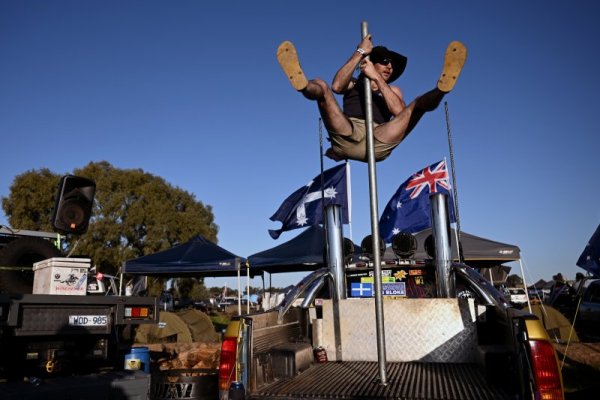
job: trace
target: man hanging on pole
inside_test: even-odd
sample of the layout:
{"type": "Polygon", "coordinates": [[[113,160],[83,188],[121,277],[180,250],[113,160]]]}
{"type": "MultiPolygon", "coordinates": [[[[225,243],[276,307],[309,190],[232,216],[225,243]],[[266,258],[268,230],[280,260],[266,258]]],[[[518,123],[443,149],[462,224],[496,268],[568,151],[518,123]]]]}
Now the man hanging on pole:
{"type": "Polygon", "coordinates": [[[409,104],[405,104],[401,89],[391,85],[405,70],[407,58],[382,46],[373,46],[371,35],[367,35],[334,77],[331,87],[321,79],[307,80],[300,65],[295,47],[289,40],[281,43],[277,51],[277,58],[292,86],[308,99],[316,101],[324,124],[329,134],[331,146],[326,152],[327,156],[336,161],[347,159],[367,162],[367,154],[364,101],[363,76],[367,76],[371,80],[374,130],[374,149],[376,162],[387,158],[391,153],[413,129],[424,114],[435,109],[440,103],[445,94],[451,91],[466,59],[466,47],[458,41],[451,42],[446,50],[443,70],[435,88],[418,97],[409,104]],[[343,111],[333,94],[343,94],[343,111]],[[353,74],[358,65],[360,69],[360,75],[357,79],[353,74]]]}

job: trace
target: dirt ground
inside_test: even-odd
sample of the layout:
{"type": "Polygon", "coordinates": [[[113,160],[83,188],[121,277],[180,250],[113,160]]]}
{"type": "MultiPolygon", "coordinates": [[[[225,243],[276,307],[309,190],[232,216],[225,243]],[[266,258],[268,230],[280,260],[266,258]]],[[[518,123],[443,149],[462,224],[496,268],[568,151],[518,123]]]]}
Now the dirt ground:
{"type": "Polygon", "coordinates": [[[568,345],[562,344],[555,344],[556,349],[560,365],[562,365],[562,371],[565,390],[565,396],[566,400],[578,400],[598,398],[598,394],[600,391],[600,343],[572,343],[568,345]]]}

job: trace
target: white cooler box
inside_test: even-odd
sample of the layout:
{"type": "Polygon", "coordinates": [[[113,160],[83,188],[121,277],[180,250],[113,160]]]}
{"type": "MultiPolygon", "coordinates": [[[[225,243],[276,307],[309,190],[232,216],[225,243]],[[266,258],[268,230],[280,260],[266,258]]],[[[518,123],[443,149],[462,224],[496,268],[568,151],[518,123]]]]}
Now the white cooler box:
{"type": "Polygon", "coordinates": [[[35,263],[33,266],[34,275],[33,290],[32,294],[74,295],[86,295],[87,281],[87,274],[90,267],[90,258],[51,258],[35,263]]]}

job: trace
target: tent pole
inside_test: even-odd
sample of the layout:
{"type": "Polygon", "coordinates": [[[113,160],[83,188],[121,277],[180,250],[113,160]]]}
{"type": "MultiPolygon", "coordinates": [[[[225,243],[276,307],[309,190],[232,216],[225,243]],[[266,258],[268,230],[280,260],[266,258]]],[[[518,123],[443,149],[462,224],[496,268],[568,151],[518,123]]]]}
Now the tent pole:
{"type": "Polygon", "coordinates": [[[529,312],[532,313],[532,310],[528,292],[528,290],[525,277],[524,272],[523,266],[521,258],[519,258],[520,269],[525,292],[527,297],[527,301],[529,312]]]}
{"type": "Polygon", "coordinates": [[[246,266],[247,284],[247,297],[248,295],[247,302],[247,312],[249,315],[250,311],[250,281],[249,270],[249,266],[248,262],[246,262],[246,266]]]}
{"type": "Polygon", "coordinates": [[[261,275],[262,285],[262,298],[260,306],[261,306],[263,311],[264,311],[264,300],[266,296],[265,276],[265,271],[262,271],[261,275]]]}
{"type": "Polygon", "coordinates": [[[121,267],[118,272],[119,272],[119,291],[118,295],[120,296],[122,295],[122,291],[123,273],[123,266],[121,266],[121,267]]]}
{"type": "Polygon", "coordinates": [[[241,315],[241,285],[240,268],[240,264],[239,259],[236,258],[237,279],[238,287],[238,315],[241,315]]]}
{"type": "Polygon", "coordinates": [[[269,305],[268,303],[269,308],[267,309],[271,309],[272,299],[273,294],[272,277],[272,273],[269,272],[269,305]]]}

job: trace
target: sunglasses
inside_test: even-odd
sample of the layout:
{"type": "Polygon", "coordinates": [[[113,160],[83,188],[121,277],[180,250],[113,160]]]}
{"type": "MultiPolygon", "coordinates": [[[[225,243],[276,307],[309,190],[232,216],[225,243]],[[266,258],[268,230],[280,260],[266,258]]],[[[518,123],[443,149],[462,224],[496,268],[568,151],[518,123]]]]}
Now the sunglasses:
{"type": "Polygon", "coordinates": [[[389,58],[382,58],[384,59],[373,60],[373,62],[379,64],[384,65],[388,65],[392,63],[392,60],[389,58]]]}

